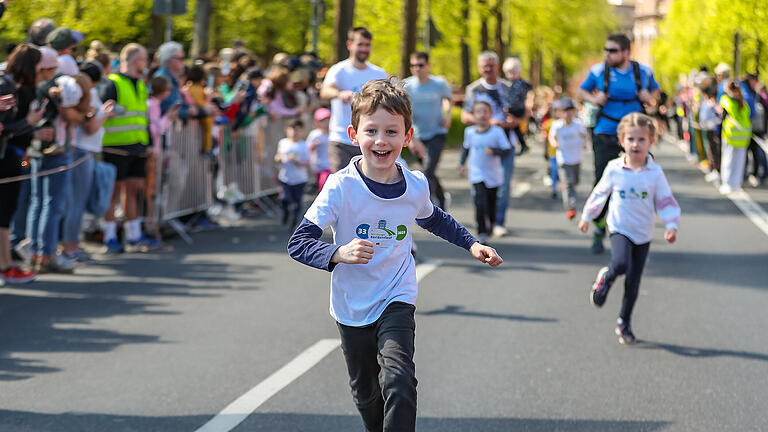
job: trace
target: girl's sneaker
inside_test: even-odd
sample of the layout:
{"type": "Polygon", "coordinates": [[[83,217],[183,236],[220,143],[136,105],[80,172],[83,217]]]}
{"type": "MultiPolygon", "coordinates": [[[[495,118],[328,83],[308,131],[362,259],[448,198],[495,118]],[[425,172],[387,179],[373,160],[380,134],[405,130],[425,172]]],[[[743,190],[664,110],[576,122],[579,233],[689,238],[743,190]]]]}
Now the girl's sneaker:
{"type": "Polygon", "coordinates": [[[574,208],[571,208],[566,211],[566,217],[570,220],[571,220],[576,216],[576,212],[574,208]]]}
{"type": "Polygon", "coordinates": [[[632,345],[636,343],[636,339],[630,327],[629,323],[623,324],[625,323],[619,323],[615,330],[616,335],[620,338],[618,340],[620,344],[628,345],[632,345]]]}
{"type": "Polygon", "coordinates": [[[607,282],[606,275],[609,270],[609,267],[602,267],[599,271],[590,291],[589,298],[591,304],[598,308],[602,307],[607,297],[607,292],[610,287],[607,282]]]}

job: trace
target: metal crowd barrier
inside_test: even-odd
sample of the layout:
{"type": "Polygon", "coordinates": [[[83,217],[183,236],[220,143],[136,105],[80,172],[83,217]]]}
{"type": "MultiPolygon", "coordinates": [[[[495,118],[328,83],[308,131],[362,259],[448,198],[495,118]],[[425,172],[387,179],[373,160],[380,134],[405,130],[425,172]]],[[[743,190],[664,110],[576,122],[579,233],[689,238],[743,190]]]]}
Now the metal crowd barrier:
{"type": "Polygon", "coordinates": [[[235,138],[227,127],[213,128],[218,144],[217,155],[202,153],[203,143],[201,131],[197,122],[175,122],[167,133],[165,149],[160,152],[156,166],[157,192],[154,218],[162,224],[168,224],[188,243],[192,242],[179,218],[208,210],[216,203],[215,193],[223,187],[235,192],[226,195],[227,200],[236,195],[238,201],[256,201],[269,216],[276,214],[276,206],[264,197],[278,193],[277,165],[274,161],[278,140],[284,136],[286,119],[261,118],[247,127],[235,138]]]}

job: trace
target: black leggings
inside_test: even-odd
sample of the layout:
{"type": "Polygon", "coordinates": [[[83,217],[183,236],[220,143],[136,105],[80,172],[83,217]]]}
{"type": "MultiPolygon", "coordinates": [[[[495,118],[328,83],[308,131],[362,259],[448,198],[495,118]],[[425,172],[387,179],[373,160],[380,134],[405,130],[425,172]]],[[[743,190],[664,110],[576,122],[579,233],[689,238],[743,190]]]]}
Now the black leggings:
{"type": "Polygon", "coordinates": [[[618,276],[625,274],[625,287],[624,296],[620,313],[620,317],[625,323],[629,323],[634,305],[638,297],[639,287],[645,263],[649,250],[650,243],[646,243],[639,245],[634,244],[631,240],[622,234],[613,233],[610,235],[611,249],[611,261],[606,278],[607,286],[610,287],[618,276]]]}
{"type": "Polygon", "coordinates": [[[475,215],[478,228],[478,234],[488,234],[493,227],[496,221],[496,208],[498,187],[490,188],[486,187],[485,182],[473,183],[474,193],[475,215]]]}

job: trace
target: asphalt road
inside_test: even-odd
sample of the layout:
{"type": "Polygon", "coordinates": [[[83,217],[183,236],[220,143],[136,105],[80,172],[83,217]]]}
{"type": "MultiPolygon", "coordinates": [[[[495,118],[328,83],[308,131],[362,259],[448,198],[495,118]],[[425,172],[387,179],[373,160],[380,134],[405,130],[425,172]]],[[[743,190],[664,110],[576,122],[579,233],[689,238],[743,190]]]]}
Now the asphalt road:
{"type": "MultiPolygon", "coordinates": [[[[632,325],[640,342],[632,347],[619,345],[613,332],[623,289],[619,281],[600,311],[588,304],[587,293],[596,272],[610,256],[589,254],[590,236],[581,234],[565,217],[559,200],[550,199],[540,178],[544,162],[538,150],[519,158],[515,180],[517,194],[509,217],[512,236],[492,241],[506,261],[495,270],[473,260],[467,253],[417,228],[415,232],[421,258],[441,265],[421,280],[417,314],[416,366],[419,383],[419,431],[768,431],[768,236],[713,187],[673,144],[665,143],[654,149],[684,212],[677,244],[663,242],[663,227],[657,226],[632,325]]],[[[320,340],[339,338],[328,312],[328,274],[294,263],[284,251],[288,233],[275,222],[262,217],[244,221],[236,227],[194,234],[194,245],[172,240],[172,252],[97,257],[101,263],[83,269],[73,276],[44,276],[30,285],[0,287],[0,432],[63,431],[194,431],[320,340]]],[[[239,423],[233,431],[359,431],[363,428],[350,396],[341,351],[337,348],[309,363],[308,370],[277,390],[239,423]]],[[[453,195],[452,215],[473,229],[467,182],[455,175],[456,152],[446,153],[441,173],[453,195]]],[[[768,210],[768,188],[746,189],[757,204],[768,210]]],[[[579,191],[582,205],[591,184],[590,158],[579,191]]]]}

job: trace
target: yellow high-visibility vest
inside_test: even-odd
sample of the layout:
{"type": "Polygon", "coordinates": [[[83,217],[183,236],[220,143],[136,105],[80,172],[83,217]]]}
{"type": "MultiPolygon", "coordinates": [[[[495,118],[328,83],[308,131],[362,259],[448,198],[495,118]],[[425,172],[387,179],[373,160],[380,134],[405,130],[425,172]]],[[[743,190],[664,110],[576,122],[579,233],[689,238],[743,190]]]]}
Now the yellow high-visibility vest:
{"type": "Polygon", "coordinates": [[[102,142],[104,146],[127,145],[139,143],[143,145],[149,145],[147,97],[147,90],[143,81],[139,79],[135,87],[130,79],[118,74],[111,74],[107,77],[114,82],[117,90],[117,99],[116,104],[125,108],[125,112],[104,122],[105,133],[102,142]]]}

